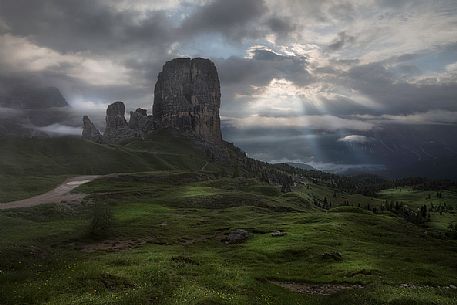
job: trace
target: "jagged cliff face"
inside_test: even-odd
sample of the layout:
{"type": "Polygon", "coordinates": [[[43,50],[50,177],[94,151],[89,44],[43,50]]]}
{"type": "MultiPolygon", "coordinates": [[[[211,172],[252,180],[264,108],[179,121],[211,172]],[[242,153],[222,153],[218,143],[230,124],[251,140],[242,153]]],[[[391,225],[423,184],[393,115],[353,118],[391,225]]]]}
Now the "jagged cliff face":
{"type": "MultiPolygon", "coordinates": [[[[222,143],[219,113],[221,94],[219,80],[216,68],[213,62],[207,59],[197,58],[193,59],[187,58],[178,58],[167,62],[159,74],[155,88],[155,92],[152,117],[147,115],[146,110],[138,108],[135,112],[130,112],[130,120],[127,124],[125,117],[125,105],[121,102],[116,102],[108,106],[106,114],[106,127],[101,141],[107,143],[118,143],[133,137],[143,137],[155,130],[171,128],[203,140],[211,145],[222,143]]],[[[84,118],[83,138],[98,141],[98,136],[95,132],[95,128],[88,118],[84,118]]]]}
{"type": "Polygon", "coordinates": [[[106,127],[103,136],[100,133],[96,127],[87,116],[83,116],[83,125],[82,138],[88,140],[99,143],[120,143],[126,140],[137,137],[143,138],[149,131],[152,131],[152,117],[147,115],[147,110],[139,108],[134,112],[130,112],[130,119],[128,123],[125,118],[125,104],[119,101],[109,105],[105,115],[106,127]]]}
{"type": "Polygon", "coordinates": [[[194,139],[194,144],[202,149],[210,160],[217,160],[231,163],[238,169],[272,183],[282,183],[287,186],[291,179],[289,174],[266,163],[249,158],[238,148],[232,144],[223,141],[221,136],[219,112],[221,95],[219,81],[216,67],[210,60],[198,58],[194,59],[180,58],[167,62],[164,66],[156,84],[153,111],[153,116],[148,116],[146,110],[137,108],[135,112],[130,112],[130,119],[128,123],[125,118],[125,105],[121,102],[116,102],[108,106],[106,114],[106,126],[105,133],[101,136],[97,129],[87,117],[84,118],[83,138],[93,141],[107,143],[121,143],[126,140],[136,137],[143,138],[149,134],[153,134],[154,130],[172,128],[183,134],[191,135],[194,139]]]}
{"type": "Polygon", "coordinates": [[[202,138],[212,142],[221,142],[222,138],[220,128],[219,110],[221,97],[219,80],[216,68],[213,62],[207,59],[197,58],[192,59],[188,58],[178,58],[167,62],[163,67],[163,71],[159,73],[157,82],[155,86],[153,110],[153,118],[155,129],[173,128],[202,138]]]}
{"type": "Polygon", "coordinates": [[[83,125],[82,138],[88,140],[98,143],[102,143],[102,136],[98,129],[95,126],[88,117],[89,116],[84,116],[83,119],[83,125]]]}
{"type": "Polygon", "coordinates": [[[154,127],[149,126],[150,121],[147,115],[147,110],[145,109],[138,108],[134,112],[130,112],[130,119],[128,125],[130,129],[134,130],[139,134],[147,133],[148,129],[152,129],[154,127]]]}
{"type": "Polygon", "coordinates": [[[111,132],[118,129],[123,128],[128,126],[128,125],[125,119],[125,106],[123,102],[116,102],[109,105],[106,112],[106,132],[111,132]]]}
{"type": "Polygon", "coordinates": [[[129,128],[127,121],[125,119],[125,106],[123,102],[115,102],[108,106],[106,113],[106,127],[105,132],[103,136],[104,141],[108,143],[114,143],[119,142],[125,139],[131,138],[135,136],[135,132],[129,128]]]}

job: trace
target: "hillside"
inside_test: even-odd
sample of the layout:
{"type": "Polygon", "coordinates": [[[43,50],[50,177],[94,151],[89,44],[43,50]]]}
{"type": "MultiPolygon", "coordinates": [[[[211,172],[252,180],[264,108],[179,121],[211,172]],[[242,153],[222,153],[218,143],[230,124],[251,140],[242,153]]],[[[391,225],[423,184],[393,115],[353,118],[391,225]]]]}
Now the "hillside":
{"type": "MultiPolygon", "coordinates": [[[[326,186],[311,182],[294,187],[291,193],[282,194],[279,186],[263,183],[253,178],[227,176],[221,177],[210,171],[160,171],[133,173],[99,179],[80,187],[79,191],[91,194],[82,205],[47,205],[25,209],[0,211],[0,221],[5,225],[0,232],[0,267],[0,298],[5,305],[20,304],[228,304],[372,304],[437,304],[454,305],[457,295],[455,289],[455,241],[426,234],[423,227],[407,222],[390,211],[373,213],[364,206],[380,207],[386,198],[395,198],[397,192],[387,191],[378,199],[338,192],[326,186]],[[323,197],[331,201],[331,207],[321,207],[323,197]]],[[[422,199],[422,194],[414,194],[414,200],[422,199]]]]}
{"type": "MultiPolygon", "coordinates": [[[[176,135],[171,136],[165,132],[145,141],[133,140],[123,145],[102,145],[72,137],[44,138],[16,138],[10,137],[1,139],[0,154],[0,202],[4,202],[28,197],[45,191],[52,188],[69,176],[133,172],[143,172],[155,170],[196,170],[206,165],[207,158],[204,152],[192,144],[190,140],[176,135]]],[[[212,165],[207,165],[208,169],[212,169],[212,165]]]]}

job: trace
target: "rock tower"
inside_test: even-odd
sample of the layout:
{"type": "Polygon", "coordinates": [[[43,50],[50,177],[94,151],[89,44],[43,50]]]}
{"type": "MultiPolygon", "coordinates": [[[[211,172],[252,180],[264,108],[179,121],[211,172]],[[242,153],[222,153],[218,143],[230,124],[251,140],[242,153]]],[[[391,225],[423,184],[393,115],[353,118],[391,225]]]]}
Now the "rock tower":
{"type": "Polygon", "coordinates": [[[198,58],[177,58],[165,63],[162,70],[159,74],[155,87],[153,110],[153,117],[154,127],[157,129],[173,128],[203,139],[210,142],[221,142],[222,138],[220,128],[219,110],[221,101],[220,85],[217,70],[213,62],[208,59],[198,58]]]}
{"type": "Polygon", "coordinates": [[[125,106],[123,102],[118,101],[109,105],[106,112],[106,126],[105,131],[103,137],[105,142],[114,143],[136,136],[133,130],[129,128],[128,124],[125,118],[125,106]]]}
{"type": "Polygon", "coordinates": [[[174,129],[185,135],[190,135],[210,145],[223,143],[220,127],[219,111],[221,100],[220,85],[217,70],[213,62],[208,59],[198,58],[177,58],[165,63],[162,70],[158,75],[158,79],[155,85],[153,112],[153,116],[148,116],[146,110],[138,108],[135,112],[130,112],[130,121],[126,122],[125,115],[126,108],[124,102],[116,102],[109,105],[106,114],[106,128],[102,137],[88,117],[84,117],[83,138],[97,142],[110,143],[120,143],[127,139],[138,137],[143,138],[155,130],[168,129],[174,129]]]}

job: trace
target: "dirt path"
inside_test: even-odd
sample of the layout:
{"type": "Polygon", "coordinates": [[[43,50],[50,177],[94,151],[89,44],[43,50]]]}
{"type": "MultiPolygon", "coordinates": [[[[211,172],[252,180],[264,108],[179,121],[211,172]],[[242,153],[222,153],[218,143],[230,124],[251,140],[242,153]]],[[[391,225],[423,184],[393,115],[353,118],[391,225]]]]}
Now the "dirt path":
{"type": "Polygon", "coordinates": [[[344,290],[359,289],[365,288],[364,286],[357,284],[312,284],[291,282],[287,282],[271,281],[272,284],[279,286],[294,292],[302,293],[306,294],[323,295],[331,295],[344,290]]]}
{"type": "Polygon", "coordinates": [[[71,191],[77,187],[83,184],[91,181],[101,176],[91,175],[93,176],[81,176],[69,178],[63,183],[52,190],[46,193],[40,195],[25,199],[6,203],[0,203],[0,210],[5,209],[31,207],[43,204],[53,203],[70,202],[80,202],[85,196],[85,194],[72,194],[71,191]]]}

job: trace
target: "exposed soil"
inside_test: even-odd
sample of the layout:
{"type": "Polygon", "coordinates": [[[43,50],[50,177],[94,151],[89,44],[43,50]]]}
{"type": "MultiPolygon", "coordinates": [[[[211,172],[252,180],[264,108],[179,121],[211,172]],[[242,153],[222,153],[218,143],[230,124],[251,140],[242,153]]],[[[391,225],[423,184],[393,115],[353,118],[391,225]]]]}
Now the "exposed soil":
{"type": "Polygon", "coordinates": [[[365,287],[357,284],[312,284],[292,282],[287,282],[271,281],[272,284],[282,287],[291,291],[305,294],[322,295],[331,295],[344,290],[357,289],[361,289],[365,287]]]}
{"type": "Polygon", "coordinates": [[[138,239],[114,240],[105,240],[98,242],[78,245],[75,247],[84,252],[90,253],[99,251],[106,252],[114,252],[131,249],[139,247],[148,243],[156,243],[156,240],[154,238],[146,239],[142,239],[138,238],[138,239]]]}
{"type": "Polygon", "coordinates": [[[69,178],[64,182],[58,186],[54,189],[44,194],[39,195],[29,198],[21,200],[5,203],[0,204],[0,210],[5,209],[21,208],[37,206],[37,205],[55,203],[80,203],[85,196],[85,194],[77,193],[71,193],[72,190],[83,184],[92,181],[100,176],[91,175],[93,176],[80,176],[69,178]]]}

